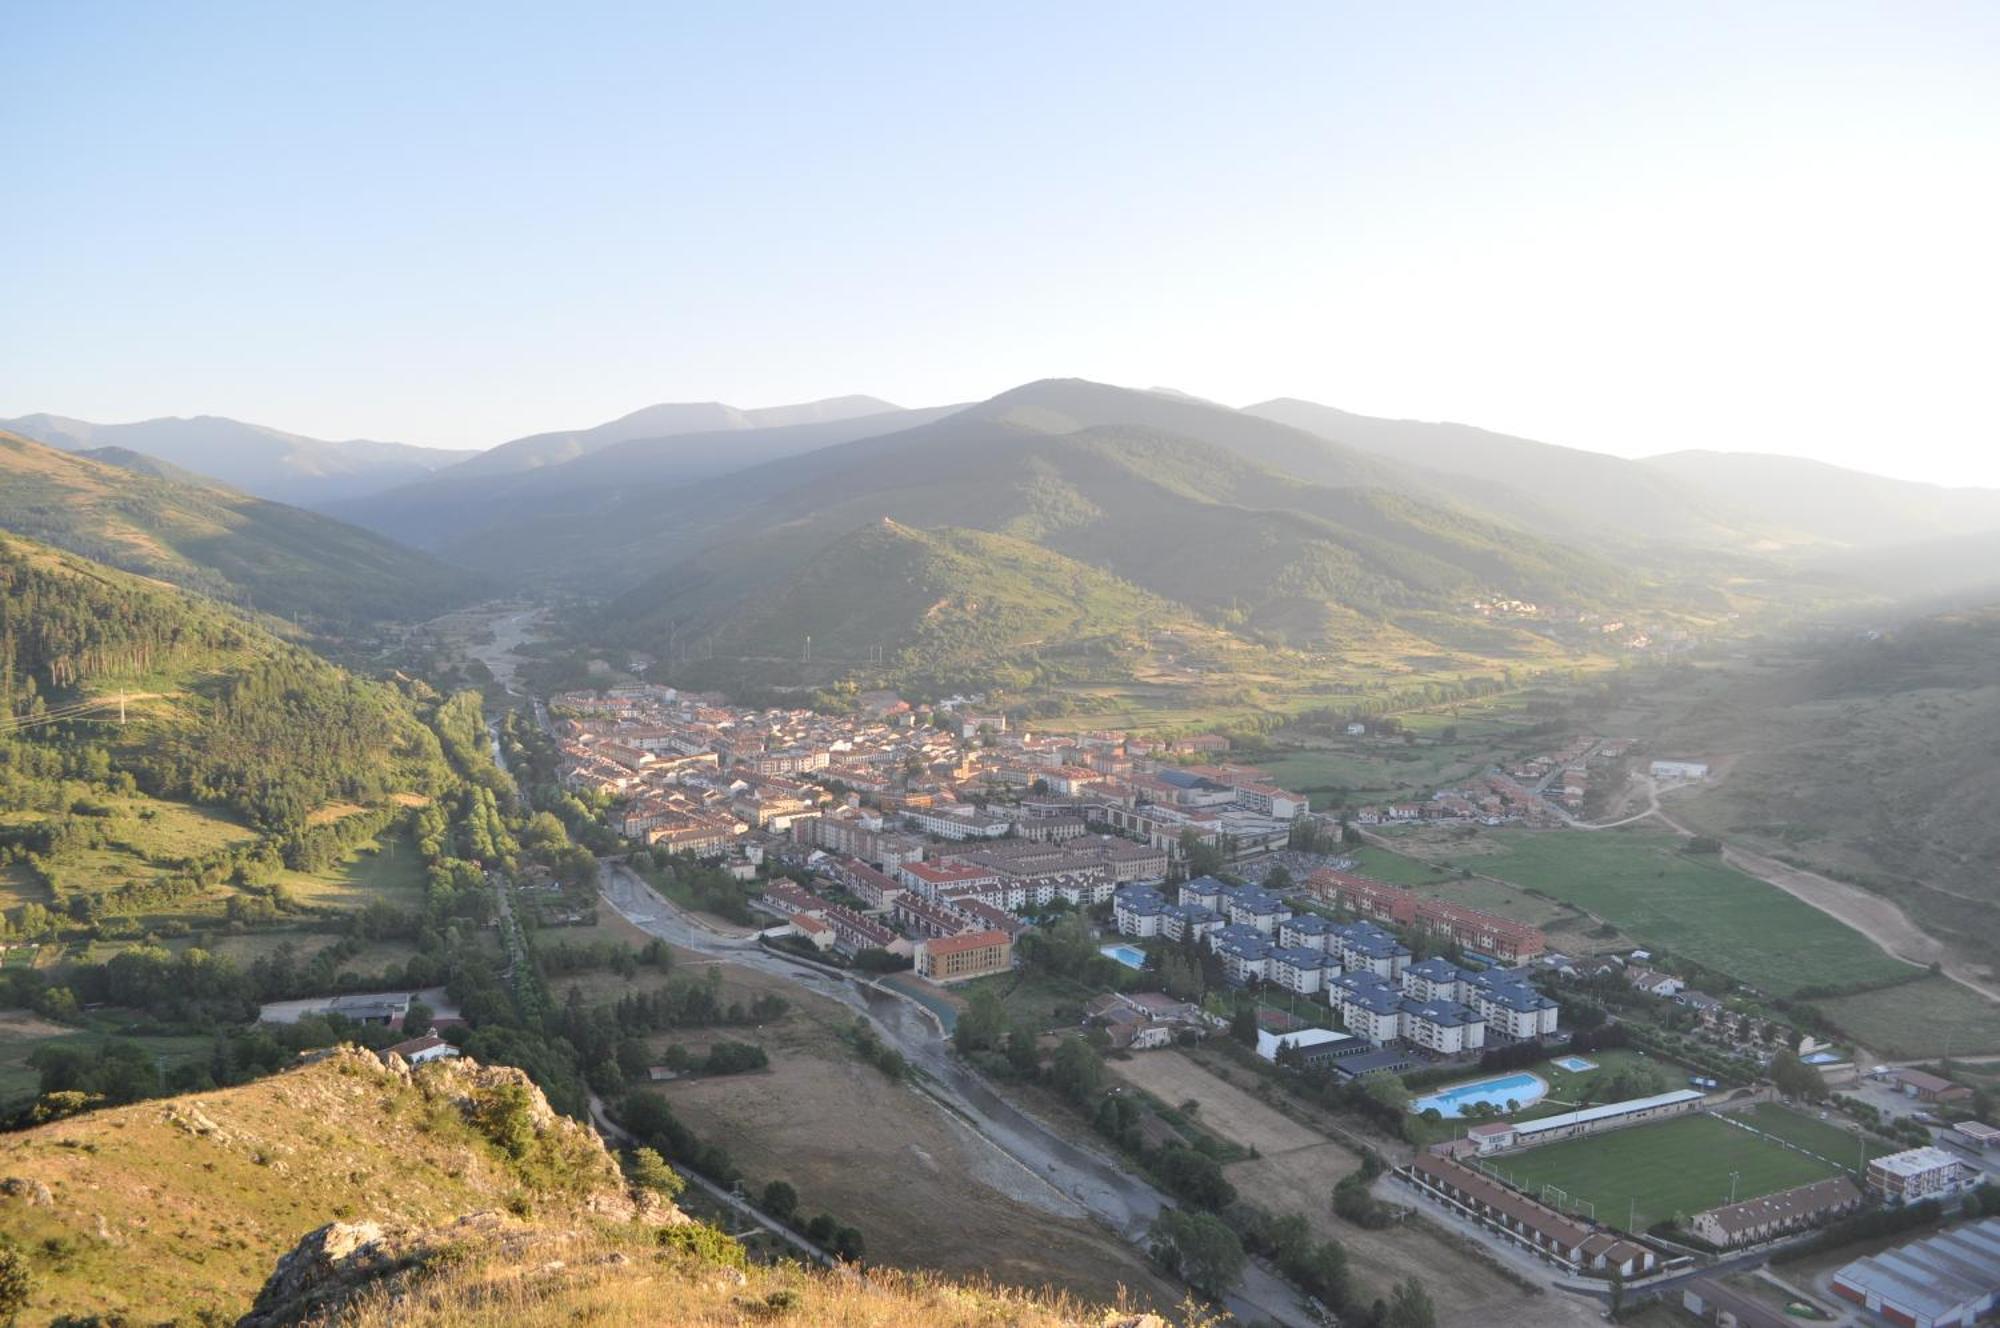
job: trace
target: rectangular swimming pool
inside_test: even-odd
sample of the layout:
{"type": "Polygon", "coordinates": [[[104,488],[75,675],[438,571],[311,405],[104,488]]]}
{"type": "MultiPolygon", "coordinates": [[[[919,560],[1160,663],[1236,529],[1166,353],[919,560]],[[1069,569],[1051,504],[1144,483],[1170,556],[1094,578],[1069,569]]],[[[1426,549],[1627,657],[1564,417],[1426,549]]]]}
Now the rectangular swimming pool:
{"type": "Polygon", "coordinates": [[[1100,953],[1131,969],[1141,970],[1145,967],[1147,956],[1143,949],[1127,944],[1101,946],[1100,953]]]}
{"type": "Polygon", "coordinates": [[[1539,1102],[1548,1090],[1548,1085],[1540,1076],[1528,1073],[1517,1073],[1452,1086],[1412,1100],[1410,1110],[1420,1114],[1435,1107],[1445,1119],[1459,1118],[1468,1107],[1476,1103],[1486,1103],[1505,1111],[1511,1101],[1515,1109],[1524,1108],[1539,1102]]]}
{"type": "Polygon", "coordinates": [[[1577,1055],[1566,1055],[1561,1057],[1554,1058],[1551,1063],[1561,1069],[1571,1073],[1581,1073],[1599,1068],[1598,1063],[1577,1055]]]}

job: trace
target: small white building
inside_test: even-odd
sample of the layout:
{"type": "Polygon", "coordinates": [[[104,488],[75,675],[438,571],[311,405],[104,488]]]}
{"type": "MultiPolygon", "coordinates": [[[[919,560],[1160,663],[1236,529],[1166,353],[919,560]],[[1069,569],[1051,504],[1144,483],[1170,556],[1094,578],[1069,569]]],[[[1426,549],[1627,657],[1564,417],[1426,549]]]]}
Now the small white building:
{"type": "Polygon", "coordinates": [[[1649,772],[1654,779],[1669,782],[1699,782],[1708,779],[1710,768],[1707,762],[1681,759],[1661,759],[1650,762],[1649,772]]]}
{"type": "Polygon", "coordinates": [[[434,1033],[394,1044],[382,1051],[381,1056],[385,1062],[392,1056],[399,1056],[412,1067],[436,1060],[457,1057],[461,1054],[458,1048],[434,1033]]]}

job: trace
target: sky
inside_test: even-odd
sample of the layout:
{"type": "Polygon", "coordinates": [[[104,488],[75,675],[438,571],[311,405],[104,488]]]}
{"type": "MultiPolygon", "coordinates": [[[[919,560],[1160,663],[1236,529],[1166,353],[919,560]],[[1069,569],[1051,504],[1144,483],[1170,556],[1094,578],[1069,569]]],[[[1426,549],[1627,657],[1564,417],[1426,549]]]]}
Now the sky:
{"type": "Polygon", "coordinates": [[[1265,4],[229,4],[0,0],[0,172],[0,417],[44,410],[102,422],[210,412],[310,434],[476,448],[679,399],[762,405],[862,392],[910,406],[973,400],[1049,375],[1175,388],[1236,405],[1288,394],[1375,415],[1457,421],[1631,457],[1695,447],[1789,453],[1915,479],[2000,485],[2000,438],[1991,403],[2000,337],[2000,4],[1265,4]]]}

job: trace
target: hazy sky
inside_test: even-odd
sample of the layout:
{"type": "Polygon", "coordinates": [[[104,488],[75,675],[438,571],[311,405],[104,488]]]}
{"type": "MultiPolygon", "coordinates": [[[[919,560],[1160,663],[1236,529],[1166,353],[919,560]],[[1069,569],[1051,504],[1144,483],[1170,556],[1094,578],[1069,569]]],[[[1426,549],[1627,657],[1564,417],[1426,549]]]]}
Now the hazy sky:
{"type": "Polygon", "coordinates": [[[1450,419],[1631,455],[1696,446],[1793,452],[1911,477],[2000,484],[1992,391],[2000,363],[2000,4],[1813,3],[1500,5],[936,4],[118,4],[1,0],[0,415],[45,410],[104,421],[207,411],[314,433],[477,447],[536,430],[586,425],[659,400],[722,399],[749,406],[862,391],[911,405],[975,398],[1051,374],[1179,388],[1237,405],[1284,393],[1375,414],[1450,419]]]}

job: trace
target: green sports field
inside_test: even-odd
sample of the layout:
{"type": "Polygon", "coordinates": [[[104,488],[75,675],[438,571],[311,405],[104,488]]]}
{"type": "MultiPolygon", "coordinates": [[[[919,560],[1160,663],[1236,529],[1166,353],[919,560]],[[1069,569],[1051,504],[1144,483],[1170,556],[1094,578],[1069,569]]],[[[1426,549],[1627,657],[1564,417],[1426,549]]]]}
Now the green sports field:
{"type": "Polygon", "coordinates": [[[1610,1225],[1640,1230],[1661,1221],[1690,1215],[1730,1201],[1733,1172],[1736,1200],[1772,1193],[1838,1174],[1839,1169],[1705,1115],[1693,1115],[1654,1125],[1634,1127],[1549,1145],[1493,1160],[1487,1166],[1521,1189],[1559,1207],[1590,1214],[1610,1225]],[[1544,1187],[1554,1187],[1568,1196],[1545,1192],[1544,1187]]]}

